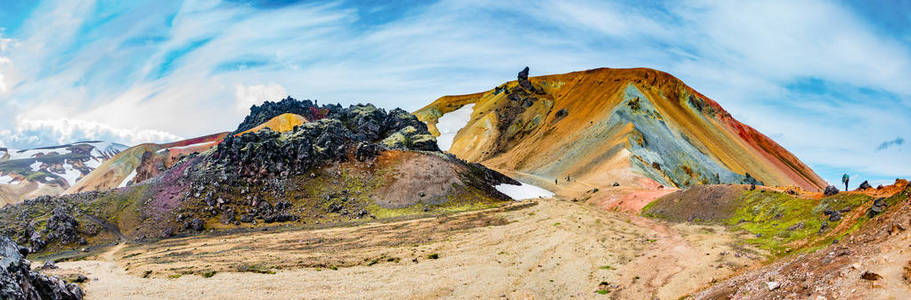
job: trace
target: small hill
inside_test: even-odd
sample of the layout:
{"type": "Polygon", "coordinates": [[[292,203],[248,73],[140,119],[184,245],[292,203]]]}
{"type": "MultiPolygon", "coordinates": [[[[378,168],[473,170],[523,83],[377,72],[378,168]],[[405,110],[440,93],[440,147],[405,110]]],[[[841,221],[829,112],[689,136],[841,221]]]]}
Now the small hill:
{"type": "Polygon", "coordinates": [[[808,191],[819,191],[827,184],[806,165],[771,139],[752,128],[736,120],[716,102],[699,93],[668,73],[650,69],[612,69],[604,68],[564,74],[527,77],[527,67],[516,80],[502,84],[489,91],[466,95],[442,97],[415,113],[434,135],[441,136],[438,126],[439,119],[464,107],[470,107],[471,113],[457,131],[449,151],[460,158],[497,169],[526,174],[551,181],[583,183],[589,188],[621,186],[639,189],[684,188],[700,184],[740,183],[779,186],[795,186],[808,191]]]}
{"type": "MultiPolygon", "coordinates": [[[[906,250],[911,242],[911,231],[908,231],[911,217],[907,212],[911,207],[911,187],[906,180],[897,180],[895,184],[879,192],[857,191],[825,197],[820,201],[812,200],[806,205],[791,200],[786,205],[799,205],[807,207],[814,205],[839,205],[845,207],[840,210],[836,207],[812,210],[812,215],[796,224],[807,224],[802,227],[791,225],[789,221],[769,220],[769,224],[779,224],[777,239],[791,239],[790,235],[802,235],[802,231],[809,230],[804,239],[796,239],[788,246],[792,253],[809,253],[791,256],[718,282],[698,293],[691,295],[696,299],[798,299],[806,298],[827,299],[875,299],[908,298],[911,294],[908,285],[911,269],[906,250]],[[864,200],[836,204],[837,197],[846,197],[864,200]],[[822,242],[806,244],[794,242],[809,241],[820,238],[822,242]],[[886,196],[871,199],[869,195],[886,196]],[[884,195],[883,191],[890,191],[892,195],[884,195]],[[810,248],[800,248],[801,244],[810,248]],[[815,226],[822,223],[826,226],[815,226]]],[[[770,207],[781,205],[767,200],[763,206],[770,207]]],[[[769,218],[768,211],[758,210],[766,213],[756,218],[769,218]]],[[[783,210],[782,214],[789,214],[789,210],[783,210]]],[[[771,225],[764,225],[768,229],[773,229],[771,225]]],[[[794,219],[789,216],[783,220],[794,219]]]]}
{"type": "MultiPolygon", "coordinates": [[[[266,120],[264,124],[275,125],[276,116],[288,116],[281,109],[321,112],[319,117],[292,127],[285,132],[274,131],[272,126],[241,126],[235,134],[224,133],[166,145],[145,144],[124,151],[96,171],[98,179],[95,183],[111,185],[133,168],[139,178],[156,158],[176,147],[212,144],[210,149],[182,156],[145,179],[121,188],[75,193],[57,197],[42,197],[0,209],[0,231],[35,250],[46,253],[125,240],[159,239],[177,235],[193,234],[207,230],[234,230],[242,228],[282,225],[311,226],[446,213],[494,207],[512,199],[495,189],[498,184],[519,184],[512,179],[478,164],[466,162],[439,151],[434,138],[416,117],[401,109],[386,111],[370,105],[340,106],[316,106],[313,102],[286,99],[253,107],[247,120],[266,120]]],[[[302,120],[291,115],[291,120],[302,120]]]]}
{"type": "Polygon", "coordinates": [[[674,222],[720,224],[748,234],[743,242],[765,249],[775,256],[811,251],[840,239],[861,228],[882,210],[871,213],[872,208],[881,204],[889,207],[907,197],[908,180],[899,179],[892,185],[880,188],[837,193],[828,196],[821,193],[799,192],[793,189],[784,190],[746,185],[705,185],[674,192],[659,198],[642,209],[643,216],[674,222]]]}

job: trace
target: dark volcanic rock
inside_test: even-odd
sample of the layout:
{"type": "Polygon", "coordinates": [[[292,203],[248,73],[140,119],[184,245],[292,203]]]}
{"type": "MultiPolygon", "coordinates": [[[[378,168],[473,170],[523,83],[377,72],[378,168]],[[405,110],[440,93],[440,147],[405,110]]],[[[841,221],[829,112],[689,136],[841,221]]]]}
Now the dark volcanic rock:
{"type": "Polygon", "coordinates": [[[528,79],[529,69],[530,68],[526,66],[525,68],[518,73],[518,82],[520,86],[524,89],[531,91],[533,90],[533,86],[532,85],[528,79]]]}
{"type": "Polygon", "coordinates": [[[560,109],[555,115],[555,116],[557,119],[561,119],[569,114],[568,113],[566,110],[567,109],[560,109]]]}
{"type": "Polygon", "coordinates": [[[832,222],[836,222],[840,220],[841,220],[842,216],[840,211],[832,210],[827,208],[824,212],[825,215],[829,217],[828,221],[832,222]]]}
{"type": "Polygon", "coordinates": [[[58,268],[55,264],[53,260],[48,260],[44,262],[44,263],[40,268],[40,269],[45,270],[56,269],[58,268]]]}
{"type": "Polygon", "coordinates": [[[193,230],[199,232],[205,230],[205,223],[202,219],[194,218],[185,224],[185,229],[193,230]]]}
{"type": "Polygon", "coordinates": [[[233,224],[235,221],[235,213],[233,209],[230,208],[221,213],[220,222],[225,225],[229,224],[233,224]]]}
{"type": "Polygon", "coordinates": [[[825,196],[830,196],[838,194],[839,192],[838,188],[834,186],[830,185],[826,187],[824,193],[825,196]]]}
{"type": "Polygon", "coordinates": [[[328,115],[341,109],[341,105],[335,105],[319,106],[314,102],[310,100],[304,100],[300,101],[288,97],[278,102],[267,101],[260,105],[255,105],[250,108],[250,113],[238,127],[234,133],[243,132],[259,125],[279,115],[286,113],[292,113],[300,115],[311,121],[315,121],[327,117],[328,115]]]}
{"type": "Polygon", "coordinates": [[[76,220],[66,208],[61,206],[54,209],[52,217],[48,221],[45,231],[48,240],[53,241],[58,241],[63,244],[79,242],[80,238],[78,232],[78,228],[79,224],[76,220]]]}
{"type": "Polygon", "coordinates": [[[18,245],[7,237],[0,235],[0,299],[83,299],[83,292],[76,284],[69,284],[56,277],[44,275],[30,270],[30,263],[22,254],[18,245]]]}
{"type": "Polygon", "coordinates": [[[357,145],[355,152],[355,159],[362,162],[372,158],[379,154],[381,149],[378,145],[362,142],[357,145]]]}
{"type": "MultiPolygon", "coordinates": [[[[267,102],[261,106],[254,106],[245,122],[252,120],[265,122],[270,117],[288,112],[309,111],[317,120],[297,126],[291,132],[279,133],[266,129],[237,136],[230,135],[217,147],[214,154],[209,159],[220,166],[230,181],[240,178],[250,181],[264,180],[272,176],[286,176],[292,174],[303,174],[313,168],[332,161],[347,161],[350,149],[356,160],[364,161],[375,156],[384,149],[439,151],[435,139],[429,132],[426,126],[413,115],[401,109],[395,109],[389,112],[371,105],[353,105],[347,108],[336,106],[315,106],[309,100],[298,101],[289,98],[277,103],[267,102]]],[[[257,125],[241,124],[238,131],[257,125]]]]}
{"type": "Polygon", "coordinates": [[[747,173],[745,173],[744,178],[742,181],[743,184],[757,185],[764,186],[764,182],[758,180],[751,176],[751,174],[747,173]]]}
{"type": "Polygon", "coordinates": [[[874,199],[874,203],[868,211],[868,216],[871,218],[881,213],[885,210],[886,207],[885,198],[879,198],[875,200],[874,199]]]}
{"type": "Polygon", "coordinates": [[[859,187],[858,189],[861,190],[871,189],[873,188],[869,183],[868,181],[864,181],[859,187]]]}

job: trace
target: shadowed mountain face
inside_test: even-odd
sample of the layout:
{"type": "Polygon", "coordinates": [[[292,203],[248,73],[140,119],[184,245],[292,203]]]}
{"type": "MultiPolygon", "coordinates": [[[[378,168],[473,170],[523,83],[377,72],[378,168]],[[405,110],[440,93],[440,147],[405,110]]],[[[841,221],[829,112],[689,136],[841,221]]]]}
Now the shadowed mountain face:
{"type": "Polygon", "coordinates": [[[816,192],[827,186],[822,179],[793,155],[766,136],[736,120],[717,103],[702,95],[667,73],[649,69],[603,69],[527,78],[527,69],[520,73],[518,80],[505,83],[489,91],[467,95],[442,97],[415,113],[435,135],[441,134],[436,125],[441,116],[473,103],[471,116],[455,137],[450,152],[469,161],[480,162],[490,167],[527,173],[541,177],[563,179],[567,177],[598,186],[608,186],[615,182],[649,189],[659,185],[684,188],[699,184],[738,183],[793,186],[816,192]]]}

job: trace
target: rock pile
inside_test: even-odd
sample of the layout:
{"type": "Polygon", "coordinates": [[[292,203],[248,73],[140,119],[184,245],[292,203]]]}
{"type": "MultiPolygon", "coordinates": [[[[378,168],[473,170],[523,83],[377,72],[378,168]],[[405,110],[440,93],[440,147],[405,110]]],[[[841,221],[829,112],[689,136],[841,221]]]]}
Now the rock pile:
{"type": "Polygon", "coordinates": [[[830,185],[826,187],[824,193],[825,196],[830,196],[835,195],[839,193],[839,189],[837,187],[830,185]]]}
{"type": "Polygon", "coordinates": [[[885,198],[877,198],[879,199],[875,199],[873,204],[871,207],[868,211],[868,216],[871,218],[881,213],[885,210],[886,207],[885,198]]]}
{"type": "MultiPolygon", "coordinates": [[[[292,204],[282,201],[267,201],[264,196],[274,199],[287,198],[287,177],[303,175],[313,177],[319,167],[352,159],[363,162],[374,158],[382,151],[391,149],[404,150],[439,151],[435,139],[429,132],[425,124],[406,111],[397,108],[388,112],[372,105],[353,105],[346,108],[339,106],[317,106],[308,100],[300,101],[288,98],[276,103],[269,102],[252,108],[250,114],[238,130],[256,126],[252,123],[285,113],[312,112],[304,117],[316,119],[300,125],[287,132],[275,132],[268,128],[235,136],[230,135],[209,154],[201,157],[206,163],[197,164],[183,177],[193,182],[184,197],[198,201],[200,212],[190,209],[183,211],[186,217],[177,216],[185,231],[205,231],[204,224],[193,217],[217,217],[224,224],[289,222],[299,220],[298,211],[291,211],[292,204]],[[217,196],[235,188],[242,198],[233,200],[217,196]]],[[[349,207],[345,201],[334,203],[337,197],[327,197],[325,206],[328,212],[361,218],[368,214],[360,207],[349,207]]]]}
{"type": "Polygon", "coordinates": [[[59,206],[54,209],[51,217],[48,221],[45,231],[48,240],[56,240],[62,243],[74,243],[80,241],[78,230],[79,225],[74,216],[63,206],[59,206]]]}
{"type": "MultiPolygon", "coordinates": [[[[98,192],[92,192],[57,197],[43,196],[27,200],[15,206],[11,205],[0,209],[1,214],[12,217],[1,221],[0,235],[4,235],[12,238],[22,245],[28,245],[33,252],[41,251],[50,243],[74,245],[75,244],[85,244],[85,240],[80,234],[80,225],[71,209],[72,203],[84,201],[99,196],[98,192]],[[40,224],[33,219],[37,211],[43,211],[50,216],[46,221],[44,228],[40,228],[40,224]]],[[[87,228],[92,226],[83,226],[87,228]]]]}
{"type": "MultiPolygon", "coordinates": [[[[372,105],[356,105],[345,108],[330,106],[316,107],[308,100],[297,102],[289,98],[277,103],[268,102],[261,107],[255,106],[245,122],[251,119],[259,120],[265,116],[284,112],[273,107],[306,107],[318,111],[328,112],[328,116],[296,127],[291,132],[279,133],[266,129],[237,136],[229,136],[219,145],[211,157],[212,161],[224,167],[225,174],[245,177],[254,180],[266,179],[270,175],[283,176],[303,174],[310,169],[326,162],[346,160],[350,149],[354,154],[355,158],[362,161],[371,158],[384,149],[439,151],[435,139],[428,131],[426,125],[404,110],[398,109],[387,112],[372,105]]],[[[241,124],[240,131],[249,125],[241,124]]]]}
{"type": "Polygon", "coordinates": [[[250,109],[250,113],[238,127],[234,133],[239,133],[255,127],[279,115],[286,113],[290,113],[297,114],[311,121],[315,121],[327,117],[328,115],[341,110],[341,105],[334,105],[318,106],[314,101],[308,100],[300,101],[289,97],[277,102],[266,101],[261,105],[253,105],[250,109]]]}
{"type": "Polygon", "coordinates": [[[30,269],[30,262],[24,258],[29,251],[19,246],[10,239],[4,236],[0,236],[0,299],[59,299],[63,300],[72,299],[83,299],[83,293],[80,287],[71,283],[67,283],[56,277],[43,275],[30,269]]]}

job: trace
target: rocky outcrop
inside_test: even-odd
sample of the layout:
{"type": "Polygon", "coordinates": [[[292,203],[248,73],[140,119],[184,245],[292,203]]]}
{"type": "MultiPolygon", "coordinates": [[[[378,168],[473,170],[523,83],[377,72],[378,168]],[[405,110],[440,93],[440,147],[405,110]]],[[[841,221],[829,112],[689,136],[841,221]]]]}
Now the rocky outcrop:
{"type": "Polygon", "coordinates": [[[83,299],[83,293],[80,287],[74,284],[65,282],[59,278],[41,274],[30,269],[30,262],[24,258],[28,251],[24,248],[19,246],[10,239],[4,236],[0,236],[0,299],[58,299],[62,300],[71,299],[83,299]]]}
{"type": "Polygon", "coordinates": [[[861,183],[861,185],[857,188],[860,190],[865,190],[874,188],[868,183],[870,182],[866,181],[865,181],[861,183]]]}
{"type": "Polygon", "coordinates": [[[839,193],[839,189],[837,187],[830,185],[825,188],[824,193],[825,196],[830,196],[835,195],[839,193]]]}
{"type": "Polygon", "coordinates": [[[64,206],[59,206],[53,210],[53,214],[48,221],[47,226],[45,230],[45,234],[48,240],[54,240],[66,244],[79,242],[80,238],[78,234],[78,230],[79,224],[69,211],[64,206]]]}
{"type": "Polygon", "coordinates": [[[533,86],[529,80],[528,81],[529,67],[526,66],[525,68],[518,73],[518,75],[517,79],[520,86],[524,89],[529,90],[533,90],[533,86]]]}
{"type": "Polygon", "coordinates": [[[80,234],[80,223],[75,216],[71,207],[72,203],[97,197],[98,193],[86,193],[84,194],[54,197],[48,196],[43,196],[28,200],[16,206],[7,206],[0,210],[0,214],[4,215],[8,219],[0,222],[3,226],[0,230],[0,234],[17,239],[19,243],[29,246],[32,252],[42,251],[50,243],[61,245],[67,245],[86,244],[85,238],[80,234]],[[36,211],[45,210],[50,217],[44,220],[44,228],[35,228],[43,222],[35,217],[36,211]]]}
{"type": "Polygon", "coordinates": [[[887,206],[885,202],[885,198],[879,198],[875,200],[874,200],[873,204],[869,209],[867,213],[869,218],[871,218],[883,212],[887,206]]]}
{"type": "Polygon", "coordinates": [[[267,128],[238,136],[229,136],[218,146],[210,160],[223,167],[226,176],[242,176],[251,180],[260,180],[269,176],[286,176],[294,174],[303,174],[311,168],[327,162],[346,160],[350,150],[355,152],[356,159],[363,161],[377,154],[381,149],[438,151],[435,138],[428,131],[426,125],[404,110],[397,109],[387,112],[372,105],[354,105],[344,109],[334,106],[314,107],[307,99],[296,106],[288,98],[276,104],[268,102],[262,107],[254,107],[248,119],[260,119],[254,115],[269,115],[281,112],[272,107],[306,107],[317,112],[325,111],[330,112],[329,116],[295,127],[292,131],[281,133],[275,132],[267,128]]]}
{"type": "Polygon", "coordinates": [[[311,121],[315,121],[327,117],[330,113],[338,111],[342,109],[340,105],[336,105],[318,106],[314,101],[308,100],[299,101],[289,97],[277,102],[267,101],[260,105],[253,105],[250,109],[250,113],[233,133],[239,133],[248,130],[266,122],[275,117],[285,113],[291,113],[299,115],[311,121]]]}

